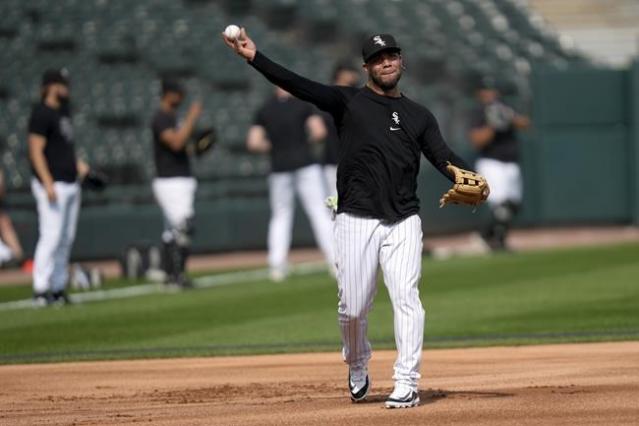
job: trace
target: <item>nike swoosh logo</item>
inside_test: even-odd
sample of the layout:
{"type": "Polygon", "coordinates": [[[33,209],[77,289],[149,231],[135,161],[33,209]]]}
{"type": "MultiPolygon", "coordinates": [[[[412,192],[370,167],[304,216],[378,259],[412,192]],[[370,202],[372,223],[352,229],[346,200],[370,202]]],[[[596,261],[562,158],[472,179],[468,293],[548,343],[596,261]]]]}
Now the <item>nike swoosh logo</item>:
{"type": "Polygon", "coordinates": [[[395,131],[400,130],[402,129],[398,127],[396,128],[395,128],[391,126],[390,129],[391,131],[395,131]]]}

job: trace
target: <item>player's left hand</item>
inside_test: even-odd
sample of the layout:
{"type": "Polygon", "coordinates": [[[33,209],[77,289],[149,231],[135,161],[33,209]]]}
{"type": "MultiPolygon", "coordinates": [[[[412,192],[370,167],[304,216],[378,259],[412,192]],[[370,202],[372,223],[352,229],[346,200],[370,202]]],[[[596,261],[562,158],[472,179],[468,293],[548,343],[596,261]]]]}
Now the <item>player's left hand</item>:
{"type": "Polygon", "coordinates": [[[87,175],[90,171],[90,167],[84,160],[80,159],[78,159],[76,163],[76,167],[78,176],[80,180],[83,180],[87,175]]]}
{"type": "Polygon", "coordinates": [[[108,178],[105,174],[98,170],[91,168],[88,172],[84,178],[82,182],[83,186],[87,189],[95,191],[103,191],[108,185],[108,178]]]}
{"type": "Polygon", "coordinates": [[[442,195],[440,202],[440,209],[449,203],[458,204],[463,204],[476,206],[482,203],[488,198],[490,191],[487,181],[483,176],[471,171],[465,170],[448,163],[447,169],[454,177],[454,183],[452,188],[442,195]]]}
{"type": "Polygon", "coordinates": [[[193,132],[193,142],[189,144],[188,148],[190,152],[198,157],[200,157],[211,149],[217,141],[215,129],[213,128],[208,128],[200,130],[193,132]]]}

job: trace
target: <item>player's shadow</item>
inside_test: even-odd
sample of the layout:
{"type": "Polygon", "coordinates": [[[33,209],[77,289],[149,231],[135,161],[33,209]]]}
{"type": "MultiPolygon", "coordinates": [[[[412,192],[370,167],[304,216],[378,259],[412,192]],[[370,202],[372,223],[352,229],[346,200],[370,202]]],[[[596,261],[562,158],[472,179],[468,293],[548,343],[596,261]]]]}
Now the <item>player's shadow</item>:
{"type": "MultiPolygon", "coordinates": [[[[514,394],[502,392],[490,391],[453,391],[438,389],[419,390],[420,404],[423,405],[434,403],[442,399],[452,397],[452,398],[473,399],[496,398],[505,398],[514,396],[514,394]]],[[[386,392],[382,391],[382,393],[370,395],[363,401],[360,403],[377,403],[384,402],[392,391],[392,389],[388,389],[386,392]]]]}

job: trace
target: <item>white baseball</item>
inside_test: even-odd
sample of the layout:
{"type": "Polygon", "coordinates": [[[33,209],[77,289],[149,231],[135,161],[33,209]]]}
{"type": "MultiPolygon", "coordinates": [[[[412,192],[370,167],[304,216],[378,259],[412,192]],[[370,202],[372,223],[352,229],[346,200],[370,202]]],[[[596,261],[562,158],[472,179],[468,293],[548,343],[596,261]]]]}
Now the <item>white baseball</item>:
{"type": "Polygon", "coordinates": [[[231,24],[227,26],[224,31],[224,34],[228,39],[233,40],[237,39],[240,35],[240,28],[236,25],[231,24]]]}

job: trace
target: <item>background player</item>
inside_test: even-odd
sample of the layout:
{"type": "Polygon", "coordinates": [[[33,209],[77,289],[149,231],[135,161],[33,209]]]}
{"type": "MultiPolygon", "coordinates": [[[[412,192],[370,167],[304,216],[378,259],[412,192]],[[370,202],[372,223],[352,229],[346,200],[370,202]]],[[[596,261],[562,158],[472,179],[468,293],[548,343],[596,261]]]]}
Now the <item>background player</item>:
{"type": "MultiPolygon", "coordinates": [[[[327,130],[325,141],[323,161],[323,170],[327,188],[327,192],[326,196],[337,196],[337,172],[339,145],[339,135],[332,116],[328,112],[320,112],[327,130]]],[[[360,82],[360,71],[351,65],[344,63],[336,66],[332,76],[332,84],[337,86],[356,87],[360,82]]]]}
{"type": "Polygon", "coordinates": [[[70,111],[70,95],[68,75],[65,70],[48,70],[43,75],[41,89],[41,102],[33,108],[28,125],[28,135],[29,157],[34,177],[31,182],[32,192],[36,200],[39,224],[39,236],[35,251],[33,277],[34,305],[41,306],[55,302],[70,303],[65,290],[68,279],[68,262],[72,245],[74,240],[80,204],[81,192],[78,178],[83,179],[89,172],[89,167],[85,162],[76,159],[70,111]]]}
{"type": "Polygon", "coordinates": [[[0,267],[7,268],[5,267],[19,266],[23,259],[23,250],[12,223],[11,219],[5,209],[5,199],[6,191],[4,183],[4,175],[0,170],[0,267]]]}
{"type": "Polygon", "coordinates": [[[378,34],[367,39],[361,52],[368,78],[365,88],[328,86],[303,78],[268,59],[242,29],[240,38],[233,40],[223,36],[225,43],[274,84],[281,86],[299,98],[313,103],[333,116],[340,134],[340,159],[337,185],[339,202],[335,227],[337,272],[339,301],[338,310],[342,338],[344,359],[349,366],[349,388],[353,402],[363,400],[369,391],[368,363],[372,349],[367,338],[367,318],[376,290],[377,266],[381,266],[394,309],[394,329],[398,355],[394,370],[395,388],[384,404],[389,408],[412,407],[419,404],[418,384],[422,349],[425,314],[420,301],[418,286],[420,280],[422,255],[422,232],[416,188],[421,152],[443,175],[452,180],[446,169],[448,162],[467,169],[465,163],[450,150],[441,136],[436,119],[429,110],[405,97],[397,88],[403,67],[400,47],[390,34],[378,34]]]}
{"type": "Polygon", "coordinates": [[[326,137],[326,128],[322,120],[311,105],[293,97],[283,89],[276,87],[275,93],[256,114],[254,125],[249,129],[247,137],[247,147],[251,152],[270,153],[271,171],[269,178],[269,190],[271,213],[268,235],[268,260],[272,281],[282,281],[288,273],[288,254],[290,248],[294,214],[294,193],[297,193],[308,216],[316,239],[325,256],[331,272],[334,267],[334,250],[332,238],[332,226],[329,214],[324,206],[324,187],[321,167],[314,161],[308,141],[318,142],[326,137]]]}
{"type": "Polygon", "coordinates": [[[491,186],[491,192],[487,201],[492,213],[491,220],[481,234],[482,238],[492,250],[507,250],[506,239],[507,233],[513,219],[520,208],[522,197],[522,179],[519,163],[519,144],[517,136],[517,130],[527,128],[530,124],[528,117],[517,114],[514,110],[499,99],[499,92],[491,85],[483,81],[476,91],[476,95],[479,105],[472,115],[469,137],[473,145],[479,152],[479,158],[476,164],[477,171],[486,177],[491,186]]]}
{"type": "Polygon", "coordinates": [[[181,85],[174,81],[167,80],[162,82],[162,89],[159,109],[154,115],[151,123],[156,176],[153,180],[152,187],[154,195],[163,212],[165,225],[162,235],[163,247],[163,264],[166,274],[166,283],[185,288],[192,286],[185,273],[193,231],[194,199],[197,183],[192,174],[187,148],[187,144],[202,110],[201,102],[192,102],[183,123],[178,127],[177,111],[183,100],[185,92],[181,85]]]}

